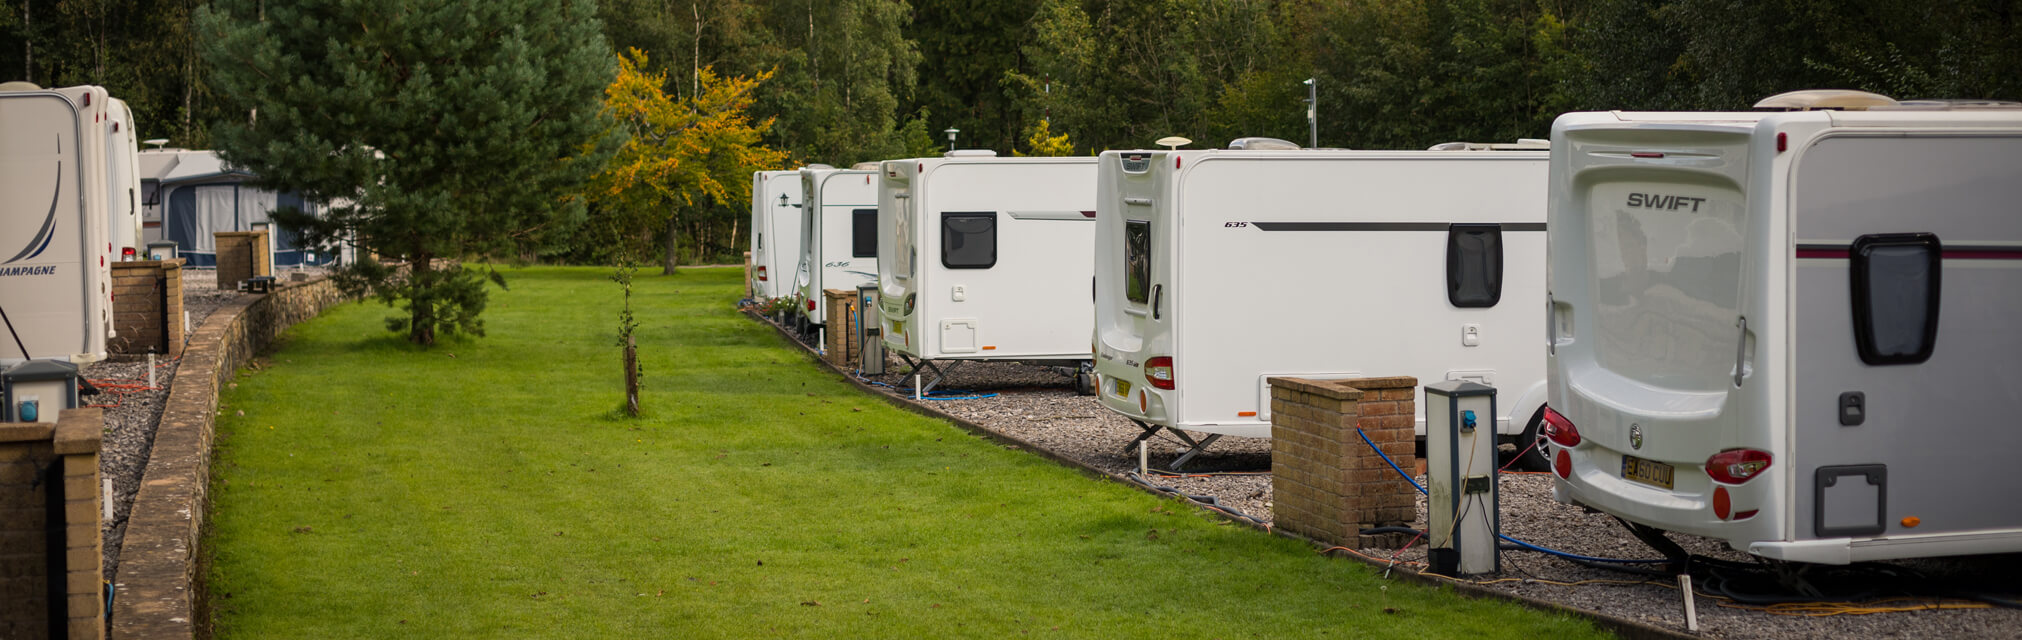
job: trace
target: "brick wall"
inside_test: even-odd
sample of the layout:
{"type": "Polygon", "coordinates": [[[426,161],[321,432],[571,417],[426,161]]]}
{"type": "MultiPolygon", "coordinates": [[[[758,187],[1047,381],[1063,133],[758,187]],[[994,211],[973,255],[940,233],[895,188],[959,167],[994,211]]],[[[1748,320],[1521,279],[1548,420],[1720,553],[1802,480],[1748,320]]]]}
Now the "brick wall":
{"type": "Polygon", "coordinates": [[[63,409],[56,425],[11,423],[0,425],[0,638],[68,637],[73,640],[105,638],[101,520],[103,510],[98,454],[104,418],[101,409],[63,409]],[[51,546],[63,563],[61,575],[52,575],[51,546]],[[52,597],[60,598],[63,620],[53,620],[52,597]],[[62,503],[51,505],[58,489],[61,493],[62,503]],[[62,519],[52,524],[51,516],[62,519]]]}
{"type": "Polygon", "coordinates": [[[242,232],[214,232],[217,267],[217,281],[219,289],[232,289],[239,282],[257,276],[272,276],[271,255],[268,242],[268,231],[246,231],[242,232]]]}
{"type": "Polygon", "coordinates": [[[861,346],[852,338],[856,333],[856,291],[825,289],[823,293],[826,306],[823,358],[839,366],[851,366],[859,360],[861,346]]]}
{"type": "Polygon", "coordinates": [[[163,261],[127,261],[113,263],[114,321],[117,336],[108,343],[113,353],[134,354],[157,353],[172,357],[180,355],[184,343],[183,300],[180,269],[184,262],[181,258],[163,261]]]}
{"type": "Polygon", "coordinates": [[[232,377],[234,371],[288,327],[345,300],[333,283],[326,279],[303,283],[281,283],[272,294],[243,296],[213,313],[193,334],[170,392],[128,524],[114,581],[118,594],[112,607],[112,638],[191,640],[202,632],[204,584],[200,545],[208,504],[208,474],[218,388],[232,377]]]}
{"type": "Polygon", "coordinates": [[[1394,472],[1357,434],[1358,428],[1391,459],[1409,470],[1413,464],[1416,378],[1408,377],[1320,380],[1271,377],[1273,512],[1276,526],[1333,545],[1355,548],[1402,546],[1410,538],[1392,534],[1363,537],[1362,529],[1385,526],[1409,526],[1416,516],[1415,490],[1394,472]]]}

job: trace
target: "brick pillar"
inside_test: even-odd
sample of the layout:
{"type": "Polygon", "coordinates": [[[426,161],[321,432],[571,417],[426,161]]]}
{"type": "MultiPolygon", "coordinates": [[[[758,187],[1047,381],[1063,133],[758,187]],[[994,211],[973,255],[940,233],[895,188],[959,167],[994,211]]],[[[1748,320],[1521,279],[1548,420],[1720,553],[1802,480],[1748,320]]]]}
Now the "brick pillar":
{"type": "Polygon", "coordinates": [[[52,629],[66,630],[70,639],[104,639],[103,565],[101,525],[102,508],[97,455],[104,422],[101,409],[64,409],[55,425],[36,423],[0,423],[0,638],[50,638],[52,629]],[[51,575],[52,557],[63,562],[62,575],[51,575]],[[54,604],[62,606],[64,620],[51,620],[54,604]],[[50,501],[59,488],[63,496],[60,505],[50,501]]]}
{"type": "Polygon", "coordinates": [[[1384,526],[1409,526],[1416,517],[1415,490],[1389,467],[1362,438],[1357,429],[1408,473],[1413,462],[1416,378],[1408,377],[1320,380],[1272,377],[1272,430],[1273,512],[1276,526],[1331,544],[1356,548],[1402,546],[1410,536],[1388,535],[1362,536],[1361,529],[1384,526]]]}
{"type": "Polygon", "coordinates": [[[860,345],[854,341],[856,316],[855,310],[856,302],[854,291],[826,289],[822,291],[826,308],[824,339],[825,359],[839,366],[850,366],[857,362],[860,345]]]}
{"type": "Polygon", "coordinates": [[[237,283],[253,277],[271,275],[271,256],[269,252],[267,231],[245,231],[241,232],[214,232],[217,267],[217,282],[220,289],[236,288],[237,283]]]}
{"type": "Polygon", "coordinates": [[[108,344],[113,352],[128,354],[160,353],[172,357],[179,355],[182,347],[184,329],[182,319],[183,301],[180,269],[184,260],[173,259],[162,261],[127,261],[113,263],[114,319],[117,336],[108,344]]]}
{"type": "Polygon", "coordinates": [[[106,637],[103,585],[103,539],[101,531],[103,510],[100,476],[99,452],[104,424],[102,408],[63,409],[54,433],[53,452],[62,459],[63,470],[65,534],[63,542],[66,552],[65,592],[68,600],[66,624],[70,640],[98,640],[106,637]]]}

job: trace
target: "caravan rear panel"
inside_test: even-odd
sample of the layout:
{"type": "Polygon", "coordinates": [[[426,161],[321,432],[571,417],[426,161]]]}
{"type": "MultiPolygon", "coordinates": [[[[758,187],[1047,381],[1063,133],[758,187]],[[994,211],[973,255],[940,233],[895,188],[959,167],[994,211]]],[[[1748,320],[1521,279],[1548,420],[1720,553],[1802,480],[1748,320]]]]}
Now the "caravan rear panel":
{"type": "Polygon", "coordinates": [[[760,171],[753,175],[751,231],[752,268],[750,274],[754,300],[763,300],[790,295],[793,275],[798,266],[800,244],[802,200],[801,182],[797,171],[760,171]]]}
{"type": "Polygon", "coordinates": [[[107,100],[103,89],[83,87],[58,91],[0,92],[0,309],[5,311],[9,327],[28,352],[23,354],[11,335],[0,339],[0,364],[29,359],[55,359],[86,362],[104,358],[110,307],[104,209],[101,205],[103,180],[91,178],[93,164],[103,174],[102,143],[88,146],[90,121],[81,102],[86,94],[99,106],[107,100]]]}
{"type": "Polygon", "coordinates": [[[2022,219],[2010,214],[2022,190],[2022,118],[1942,113],[1816,113],[1779,114],[1567,114],[1555,125],[1551,256],[1553,313],[1550,405],[1575,425],[1580,442],[1555,454],[1561,496],[1654,527],[1724,539],[1736,548],[1775,558],[1830,563],[2022,549],[2022,485],[2004,470],[2022,435],[1998,426],[2022,393],[2003,355],[2022,353],[2022,339],[2003,327],[2022,310],[2022,219]]]}

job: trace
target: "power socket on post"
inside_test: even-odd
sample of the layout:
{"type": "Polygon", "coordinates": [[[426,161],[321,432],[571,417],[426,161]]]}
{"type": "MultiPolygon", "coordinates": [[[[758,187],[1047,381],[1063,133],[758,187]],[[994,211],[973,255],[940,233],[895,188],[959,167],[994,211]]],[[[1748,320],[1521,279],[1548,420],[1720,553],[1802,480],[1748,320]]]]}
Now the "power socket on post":
{"type": "Polygon", "coordinates": [[[1493,487],[1491,478],[1486,476],[1474,476],[1463,479],[1463,494],[1472,494],[1487,493],[1491,491],[1493,487]]]}

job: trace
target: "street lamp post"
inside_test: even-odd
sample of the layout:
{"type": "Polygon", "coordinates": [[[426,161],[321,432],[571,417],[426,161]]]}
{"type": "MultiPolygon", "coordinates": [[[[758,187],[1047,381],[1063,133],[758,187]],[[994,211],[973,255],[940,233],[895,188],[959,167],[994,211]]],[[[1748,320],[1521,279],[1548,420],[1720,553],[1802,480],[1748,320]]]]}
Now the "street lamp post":
{"type": "Polygon", "coordinates": [[[1307,107],[1306,114],[1309,125],[1309,148],[1317,148],[1317,86],[1314,78],[1308,78],[1304,82],[1309,91],[1309,96],[1305,100],[1307,107]]]}
{"type": "Polygon", "coordinates": [[[948,149],[951,151],[955,150],[955,143],[959,129],[951,127],[943,131],[947,136],[949,145],[948,149]]]}

